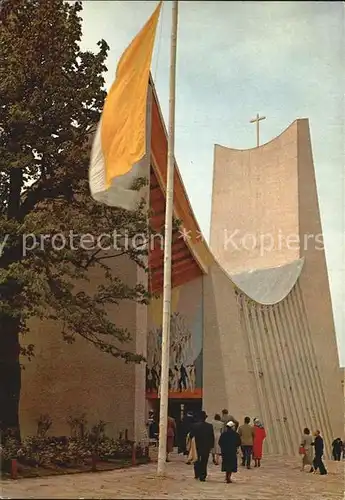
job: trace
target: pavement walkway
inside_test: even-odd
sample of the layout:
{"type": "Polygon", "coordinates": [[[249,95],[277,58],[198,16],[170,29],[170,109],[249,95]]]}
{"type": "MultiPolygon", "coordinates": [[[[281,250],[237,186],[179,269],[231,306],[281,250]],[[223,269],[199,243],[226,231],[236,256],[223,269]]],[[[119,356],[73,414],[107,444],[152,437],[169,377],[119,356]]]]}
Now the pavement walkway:
{"type": "Polygon", "coordinates": [[[226,484],[219,467],[209,465],[209,475],[205,484],[195,480],[192,466],[187,465],[181,457],[173,455],[171,462],[167,464],[167,478],[156,477],[156,463],[152,462],[138,467],[107,472],[77,474],[51,477],[2,481],[0,483],[0,498],[36,498],[69,499],[73,498],[88,499],[149,499],[180,500],[184,499],[213,500],[278,500],[344,500],[344,462],[326,462],[329,474],[325,476],[300,472],[300,467],[298,459],[282,457],[268,457],[262,461],[262,468],[249,470],[240,468],[234,479],[234,484],[226,484]]]}

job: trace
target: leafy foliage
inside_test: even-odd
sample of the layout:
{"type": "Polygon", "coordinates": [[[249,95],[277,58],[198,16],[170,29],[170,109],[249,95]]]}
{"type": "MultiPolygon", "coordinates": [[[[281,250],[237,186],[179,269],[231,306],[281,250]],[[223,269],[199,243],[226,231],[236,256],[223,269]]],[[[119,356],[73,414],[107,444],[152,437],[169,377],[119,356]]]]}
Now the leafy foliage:
{"type": "MultiPolygon", "coordinates": [[[[129,361],[140,362],[142,356],[127,351],[122,345],[130,339],[130,332],[109,320],[108,310],[118,306],[123,299],[147,304],[150,296],[143,284],[127,285],[113,270],[113,261],[126,258],[146,270],[147,247],[136,248],[130,243],[135,234],[148,235],[147,212],[143,201],[134,213],[108,207],[95,203],[89,195],[88,170],[90,139],[94,125],[99,119],[105,96],[103,76],[108,47],[104,40],[98,41],[98,53],[83,52],[79,45],[81,38],[81,3],[58,0],[4,0],[1,7],[0,46],[2,61],[0,69],[0,245],[4,244],[0,257],[0,323],[12,322],[21,334],[27,331],[29,318],[33,317],[58,321],[65,342],[74,342],[79,335],[101,350],[129,361]],[[104,276],[103,283],[93,292],[89,291],[90,271],[93,275],[96,271],[104,276]],[[116,245],[105,251],[95,244],[97,237],[103,246],[111,240],[116,230],[116,245]],[[85,235],[93,235],[93,245],[89,244],[85,245],[85,235]]],[[[34,346],[21,346],[21,355],[34,356],[34,346]]]]}
{"type": "MultiPolygon", "coordinates": [[[[35,467],[40,466],[47,467],[56,465],[57,466],[69,467],[89,462],[93,454],[96,454],[98,460],[103,461],[121,459],[131,459],[132,451],[132,443],[118,440],[104,436],[95,444],[93,440],[88,436],[84,438],[63,437],[46,437],[32,436],[27,438],[20,444],[14,439],[7,441],[1,448],[1,460],[5,462],[16,458],[20,463],[35,467]]],[[[139,447],[137,452],[139,456],[144,454],[144,450],[139,447]]]]}
{"type": "MultiPolygon", "coordinates": [[[[38,431],[37,436],[31,436],[25,439],[21,443],[10,435],[0,448],[0,457],[5,467],[13,459],[17,459],[20,463],[34,467],[50,467],[54,466],[65,467],[72,467],[90,462],[92,456],[97,456],[98,461],[104,461],[122,459],[129,460],[132,456],[133,442],[127,439],[116,439],[106,436],[106,424],[102,420],[92,426],[89,432],[85,427],[87,422],[85,414],[79,417],[69,417],[67,421],[72,425],[72,431],[83,426],[83,434],[68,436],[50,437],[46,435],[48,430],[52,426],[52,421],[49,415],[42,415],[38,421],[38,431]]],[[[145,447],[138,445],[136,449],[136,456],[142,458],[145,454],[145,447]]]]}

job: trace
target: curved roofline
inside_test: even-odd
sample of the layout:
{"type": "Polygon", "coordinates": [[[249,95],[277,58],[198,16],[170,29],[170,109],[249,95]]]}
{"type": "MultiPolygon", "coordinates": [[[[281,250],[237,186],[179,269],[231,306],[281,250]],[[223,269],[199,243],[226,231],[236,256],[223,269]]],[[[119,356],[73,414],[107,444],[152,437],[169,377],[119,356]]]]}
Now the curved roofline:
{"type": "MultiPolygon", "coordinates": [[[[181,189],[184,197],[184,201],[190,213],[196,229],[203,236],[197,243],[186,240],[186,243],[195,259],[202,269],[204,274],[208,274],[208,266],[217,265],[231,283],[235,290],[237,290],[246,296],[248,299],[253,300],[258,303],[263,303],[252,297],[235,282],[232,275],[226,271],[224,267],[219,262],[211,250],[202,233],[196,217],[193,210],[185,187],[175,157],[175,171],[182,189],[181,189]]],[[[159,114],[165,135],[166,139],[168,138],[168,134],[155,86],[151,73],[150,75],[150,84],[152,88],[153,96],[156,102],[159,114]]],[[[165,194],[166,188],[161,177],[160,173],[157,169],[156,160],[152,163],[165,194]]],[[[299,120],[296,120],[277,137],[260,147],[263,147],[276,139],[283,134],[294,124],[299,120]]],[[[258,269],[252,271],[264,272],[266,269],[258,269]]],[[[228,149],[232,149],[224,146],[219,146],[228,149]]],[[[288,292],[290,292],[295,283],[294,283],[288,292]]],[[[290,262],[280,268],[291,264],[290,262]]],[[[259,148],[250,148],[254,150],[259,148]]],[[[179,213],[175,213],[178,217],[179,213]]]]}
{"type": "Polygon", "coordinates": [[[301,274],[304,264],[305,259],[303,257],[278,266],[267,268],[255,269],[230,275],[238,290],[239,290],[252,300],[262,305],[271,305],[278,304],[287,297],[297,282],[301,274]]]}
{"type": "Polygon", "coordinates": [[[274,142],[282,136],[293,126],[299,121],[301,120],[305,120],[308,118],[298,118],[291,123],[279,134],[270,140],[265,143],[255,147],[249,148],[234,148],[226,146],[216,143],[214,144],[214,148],[221,148],[225,149],[229,151],[238,151],[236,152],[245,151],[249,151],[262,149],[274,142]]]}
{"type": "MultiPolygon", "coordinates": [[[[200,227],[198,223],[193,210],[187,193],[176,161],[176,156],[175,158],[175,170],[178,177],[184,189],[186,201],[191,214],[192,215],[199,230],[200,230],[200,227]]],[[[161,108],[156,90],[151,74],[150,75],[150,81],[152,88],[153,93],[157,103],[158,109],[162,123],[166,138],[168,138],[168,133],[163,116],[161,108]]]]}
{"type": "MultiPolygon", "coordinates": [[[[175,172],[182,186],[186,204],[188,208],[196,227],[200,234],[203,234],[200,229],[198,222],[193,210],[184,184],[175,158],[175,172]]],[[[155,86],[151,73],[149,81],[152,88],[153,96],[156,101],[158,110],[160,116],[166,139],[168,139],[168,132],[165,123],[155,86]]],[[[202,268],[205,273],[207,273],[207,267],[204,265],[203,260],[198,251],[193,243],[186,240],[186,243],[189,248],[194,256],[196,260],[202,268]]],[[[206,258],[210,258],[214,259],[214,256],[204,238],[203,236],[200,240],[206,254],[206,258]]],[[[165,193],[166,191],[166,187],[162,182],[162,187],[165,193]]],[[[161,177],[159,172],[157,172],[159,179],[162,181],[161,177]]],[[[154,162],[154,166],[156,169],[156,162],[154,162]]]]}

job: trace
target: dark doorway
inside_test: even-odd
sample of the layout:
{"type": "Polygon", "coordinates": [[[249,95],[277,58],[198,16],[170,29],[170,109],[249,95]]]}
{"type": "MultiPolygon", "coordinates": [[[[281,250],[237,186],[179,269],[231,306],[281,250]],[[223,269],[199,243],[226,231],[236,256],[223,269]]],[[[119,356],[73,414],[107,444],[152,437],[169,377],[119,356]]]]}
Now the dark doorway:
{"type": "MultiPolygon", "coordinates": [[[[202,399],[169,399],[168,410],[168,414],[175,419],[176,423],[179,423],[183,417],[187,412],[193,412],[196,416],[202,409],[202,399]]],[[[159,419],[159,413],[160,403],[159,399],[152,401],[152,408],[157,416],[157,419],[159,419]]]]}
{"type": "Polygon", "coordinates": [[[168,411],[170,416],[174,418],[177,424],[180,423],[184,415],[188,412],[193,412],[194,415],[197,415],[202,409],[202,399],[181,400],[173,399],[169,399],[169,407],[168,411]]]}
{"type": "MultiPolygon", "coordinates": [[[[202,409],[202,399],[169,399],[168,410],[168,415],[175,419],[177,427],[177,432],[175,436],[175,446],[178,446],[180,436],[181,428],[181,423],[184,416],[188,412],[192,412],[196,416],[202,409]]],[[[157,417],[157,421],[159,422],[159,400],[155,400],[152,406],[155,412],[157,417]]]]}

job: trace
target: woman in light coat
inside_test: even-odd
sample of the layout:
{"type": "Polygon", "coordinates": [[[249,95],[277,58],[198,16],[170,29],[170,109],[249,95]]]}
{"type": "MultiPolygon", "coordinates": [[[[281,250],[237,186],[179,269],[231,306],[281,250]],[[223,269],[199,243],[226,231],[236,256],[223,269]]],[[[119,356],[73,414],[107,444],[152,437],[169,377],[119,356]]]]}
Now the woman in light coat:
{"type": "Polygon", "coordinates": [[[303,472],[306,465],[308,465],[311,467],[309,471],[309,472],[313,472],[313,446],[312,448],[313,439],[308,428],[305,428],[303,432],[302,440],[301,441],[301,445],[304,449],[304,453],[302,459],[302,466],[301,471],[303,472]]]}
{"type": "Polygon", "coordinates": [[[214,433],[215,438],[214,441],[214,447],[211,452],[212,454],[213,462],[215,465],[219,465],[220,460],[221,450],[219,444],[220,435],[221,435],[224,425],[219,414],[216,414],[213,421],[212,422],[214,433]]]}

